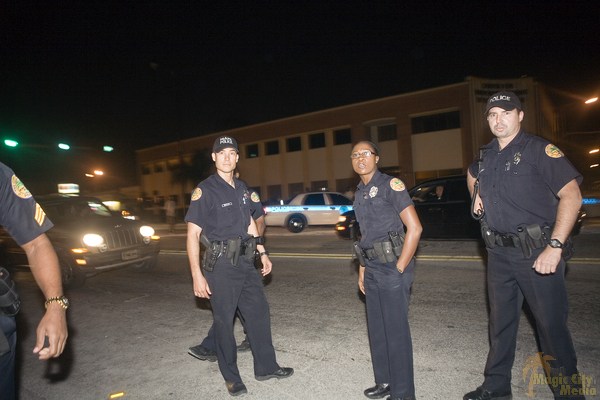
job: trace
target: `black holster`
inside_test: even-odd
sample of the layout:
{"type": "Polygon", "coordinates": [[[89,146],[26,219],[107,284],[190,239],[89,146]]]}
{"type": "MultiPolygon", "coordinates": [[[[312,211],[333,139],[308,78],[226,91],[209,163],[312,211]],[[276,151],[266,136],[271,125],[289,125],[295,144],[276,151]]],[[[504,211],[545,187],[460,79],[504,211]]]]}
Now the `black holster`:
{"type": "Polygon", "coordinates": [[[490,229],[486,221],[483,218],[479,220],[480,224],[482,237],[484,241],[487,248],[492,249],[496,246],[495,240],[495,236],[494,232],[490,229]]]}
{"type": "Polygon", "coordinates": [[[392,231],[388,233],[389,237],[392,244],[392,249],[393,253],[396,257],[400,257],[405,239],[405,235],[404,233],[400,234],[398,232],[392,231]]]}
{"type": "Polygon", "coordinates": [[[21,304],[19,294],[17,290],[15,282],[11,279],[8,271],[4,268],[0,266],[0,315],[13,316],[19,312],[21,304]]]}
{"type": "Polygon", "coordinates": [[[366,255],[359,241],[355,241],[353,244],[353,251],[358,261],[361,266],[366,266],[366,255]]]}
{"type": "Polygon", "coordinates": [[[219,256],[220,256],[223,250],[223,242],[217,241],[211,242],[206,235],[202,234],[200,238],[200,241],[206,248],[202,262],[202,268],[208,272],[212,272],[219,256]]]}
{"type": "Polygon", "coordinates": [[[392,245],[392,241],[386,240],[384,241],[373,242],[373,248],[378,257],[379,261],[383,264],[395,261],[398,259],[394,254],[392,245]]]}
{"type": "Polygon", "coordinates": [[[242,243],[241,236],[237,238],[231,238],[227,240],[225,252],[225,257],[231,260],[232,265],[236,266],[242,249],[242,243]]]}

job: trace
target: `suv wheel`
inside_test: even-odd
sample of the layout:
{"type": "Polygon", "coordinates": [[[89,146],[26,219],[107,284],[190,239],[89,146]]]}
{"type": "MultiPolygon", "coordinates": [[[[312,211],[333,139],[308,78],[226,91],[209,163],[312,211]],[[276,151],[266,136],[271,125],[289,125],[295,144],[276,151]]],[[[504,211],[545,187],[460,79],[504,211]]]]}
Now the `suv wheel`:
{"type": "Polygon", "coordinates": [[[153,258],[149,259],[137,264],[133,264],[129,267],[133,270],[138,271],[144,271],[150,269],[151,269],[156,265],[157,261],[157,256],[153,257],[153,258]]]}
{"type": "Polygon", "coordinates": [[[287,225],[289,230],[294,233],[298,233],[300,232],[305,228],[306,224],[306,220],[304,216],[297,214],[298,215],[293,215],[289,218],[288,223],[287,225]]]}
{"type": "Polygon", "coordinates": [[[73,289],[81,287],[84,283],[86,279],[86,276],[84,272],[79,266],[75,265],[69,260],[66,258],[60,258],[59,263],[61,271],[61,277],[63,288],[68,289],[73,289]]]}

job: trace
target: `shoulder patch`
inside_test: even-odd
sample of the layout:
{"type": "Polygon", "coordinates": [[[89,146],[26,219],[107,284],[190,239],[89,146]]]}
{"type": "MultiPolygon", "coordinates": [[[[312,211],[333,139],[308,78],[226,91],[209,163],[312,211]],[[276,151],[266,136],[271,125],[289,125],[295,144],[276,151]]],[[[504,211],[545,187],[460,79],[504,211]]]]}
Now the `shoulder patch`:
{"type": "Polygon", "coordinates": [[[251,200],[256,203],[256,202],[260,202],[260,198],[258,194],[255,192],[254,191],[251,195],[251,200]]]}
{"type": "Polygon", "coordinates": [[[11,179],[11,183],[13,191],[17,196],[23,199],[27,199],[32,197],[31,193],[29,191],[16,175],[13,175],[11,179]]]}
{"type": "Polygon", "coordinates": [[[549,157],[554,158],[559,158],[564,156],[564,155],[561,150],[560,150],[553,144],[548,144],[545,149],[545,152],[549,157]]]}
{"type": "Polygon", "coordinates": [[[395,191],[401,191],[405,190],[405,186],[403,182],[399,179],[397,178],[393,178],[390,182],[390,184],[391,188],[395,191]]]}
{"type": "Polygon", "coordinates": [[[191,199],[193,201],[195,201],[201,198],[202,194],[202,190],[201,189],[197,187],[192,194],[191,199]]]}

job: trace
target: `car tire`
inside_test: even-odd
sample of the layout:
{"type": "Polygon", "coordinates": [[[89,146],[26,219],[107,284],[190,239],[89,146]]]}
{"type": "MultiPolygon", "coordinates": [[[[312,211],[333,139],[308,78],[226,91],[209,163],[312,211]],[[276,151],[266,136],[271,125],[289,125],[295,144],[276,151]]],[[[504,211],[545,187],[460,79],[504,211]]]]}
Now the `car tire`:
{"type": "Polygon", "coordinates": [[[288,230],[294,233],[298,233],[302,231],[306,226],[306,219],[303,215],[297,214],[289,217],[287,224],[288,230]]]}
{"type": "Polygon", "coordinates": [[[130,267],[132,270],[141,272],[144,271],[151,269],[156,265],[157,261],[157,256],[154,256],[153,258],[145,260],[143,262],[136,264],[132,264],[130,267]]]}
{"type": "Polygon", "coordinates": [[[61,278],[62,284],[64,289],[75,289],[81,287],[84,283],[86,279],[86,274],[80,267],[76,265],[70,260],[64,257],[59,258],[59,262],[61,273],[61,278]]]}

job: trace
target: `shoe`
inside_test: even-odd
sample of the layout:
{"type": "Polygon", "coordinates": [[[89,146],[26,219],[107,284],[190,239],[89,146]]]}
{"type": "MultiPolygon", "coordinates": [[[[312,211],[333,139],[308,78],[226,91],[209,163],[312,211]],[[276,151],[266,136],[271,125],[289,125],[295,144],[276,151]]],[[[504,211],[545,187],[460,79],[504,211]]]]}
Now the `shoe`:
{"type": "Polygon", "coordinates": [[[294,372],[293,368],[281,368],[276,371],[270,374],[264,375],[255,375],[255,379],[259,381],[262,381],[267,380],[273,378],[281,379],[286,378],[291,376],[294,372]]]}
{"type": "Polygon", "coordinates": [[[189,354],[201,360],[206,361],[213,362],[217,361],[217,353],[214,351],[206,348],[201,345],[197,345],[197,346],[189,348],[188,354],[189,354]]]}
{"type": "Polygon", "coordinates": [[[250,350],[250,345],[247,339],[244,339],[237,348],[237,351],[240,352],[244,352],[250,350]]]}
{"type": "Polygon", "coordinates": [[[512,400],[512,395],[511,391],[499,392],[491,392],[487,390],[482,387],[478,387],[476,390],[468,393],[463,396],[463,400],[512,400]]]}
{"type": "Polygon", "coordinates": [[[411,396],[402,398],[397,398],[393,399],[390,397],[389,397],[385,400],[416,400],[415,394],[411,396]]]}
{"type": "Polygon", "coordinates": [[[384,397],[390,394],[390,384],[388,383],[375,383],[377,384],[373,387],[369,388],[364,391],[364,395],[368,398],[373,399],[379,399],[384,397]]]}
{"type": "Polygon", "coordinates": [[[228,391],[231,396],[239,396],[247,393],[247,389],[245,385],[241,382],[226,382],[226,384],[228,391]]]}

